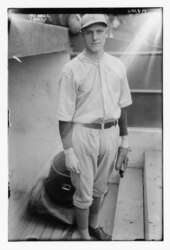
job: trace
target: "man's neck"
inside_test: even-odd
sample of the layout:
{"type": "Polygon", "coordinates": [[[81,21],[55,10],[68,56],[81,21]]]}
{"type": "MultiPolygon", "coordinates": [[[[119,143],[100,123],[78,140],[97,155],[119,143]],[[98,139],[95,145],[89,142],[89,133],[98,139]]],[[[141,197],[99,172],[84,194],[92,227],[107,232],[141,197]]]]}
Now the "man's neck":
{"type": "Polygon", "coordinates": [[[93,53],[89,52],[86,48],[85,51],[85,52],[88,57],[94,60],[98,61],[103,57],[104,51],[100,51],[99,53],[93,53]]]}

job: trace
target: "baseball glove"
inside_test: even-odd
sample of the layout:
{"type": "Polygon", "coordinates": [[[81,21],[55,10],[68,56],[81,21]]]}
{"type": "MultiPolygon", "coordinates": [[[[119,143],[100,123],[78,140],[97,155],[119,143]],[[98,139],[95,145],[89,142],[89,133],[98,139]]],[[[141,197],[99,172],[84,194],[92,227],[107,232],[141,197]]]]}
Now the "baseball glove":
{"type": "Polygon", "coordinates": [[[115,167],[116,170],[119,171],[120,176],[121,178],[124,177],[124,173],[128,165],[128,159],[127,155],[130,150],[129,148],[125,148],[119,147],[118,149],[118,153],[116,162],[115,167]]]}

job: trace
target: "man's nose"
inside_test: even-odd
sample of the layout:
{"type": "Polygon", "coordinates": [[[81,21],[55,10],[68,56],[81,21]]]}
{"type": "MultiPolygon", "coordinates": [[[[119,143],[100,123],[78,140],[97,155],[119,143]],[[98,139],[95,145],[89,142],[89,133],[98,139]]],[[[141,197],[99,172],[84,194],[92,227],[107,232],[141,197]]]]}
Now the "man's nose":
{"type": "Polygon", "coordinates": [[[92,38],[94,40],[98,39],[97,38],[97,34],[98,33],[94,32],[92,38]]]}

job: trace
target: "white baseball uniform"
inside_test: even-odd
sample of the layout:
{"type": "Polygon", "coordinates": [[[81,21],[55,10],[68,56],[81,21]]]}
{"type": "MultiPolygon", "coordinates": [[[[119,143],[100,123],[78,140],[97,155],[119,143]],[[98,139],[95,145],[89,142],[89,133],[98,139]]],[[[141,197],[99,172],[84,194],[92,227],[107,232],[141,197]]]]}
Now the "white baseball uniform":
{"type": "Polygon", "coordinates": [[[58,120],[65,121],[71,121],[75,124],[73,129],[72,140],[73,148],[76,155],[79,160],[81,168],[81,174],[71,174],[72,182],[76,189],[73,199],[74,205],[80,208],[87,208],[91,205],[93,197],[101,197],[104,193],[106,189],[108,177],[113,166],[118,147],[119,129],[118,125],[105,129],[95,129],[82,126],[82,124],[97,123],[106,123],[120,119],[121,109],[131,104],[132,102],[130,91],[124,66],[120,60],[104,52],[102,56],[97,60],[88,55],[86,51],[82,51],[77,57],[65,64],[60,76],[59,81],[57,113],[58,120]]]}

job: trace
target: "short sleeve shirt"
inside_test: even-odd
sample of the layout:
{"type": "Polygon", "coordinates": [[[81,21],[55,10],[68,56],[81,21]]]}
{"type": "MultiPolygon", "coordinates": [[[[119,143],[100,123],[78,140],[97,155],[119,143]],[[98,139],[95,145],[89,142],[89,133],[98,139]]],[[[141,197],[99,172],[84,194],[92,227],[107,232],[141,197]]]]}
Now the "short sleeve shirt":
{"type": "Polygon", "coordinates": [[[131,104],[132,102],[131,96],[124,65],[119,59],[104,52],[99,61],[88,56],[85,50],[76,57],[64,65],[63,69],[60,75],[58,84],[58,93],[57,116],[58,120],[67,121],[71,121],[79,123],[105,122],[119,119],[121,113],[121,109],[131,104]]]}

